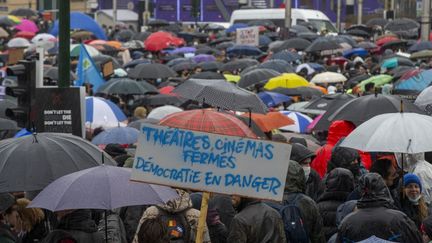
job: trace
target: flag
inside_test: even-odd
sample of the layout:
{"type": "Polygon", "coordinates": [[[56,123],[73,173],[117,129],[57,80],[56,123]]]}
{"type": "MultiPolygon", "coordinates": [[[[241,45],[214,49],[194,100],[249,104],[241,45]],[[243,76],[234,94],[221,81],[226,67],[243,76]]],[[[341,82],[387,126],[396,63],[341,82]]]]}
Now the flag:
{"type": "Polygon", "coordinates": [[[97,70],[92,58],[91,57],[82,43],[80,46],[80,52],[79,59],[77,67],[77,75],[78,79],[75,83],[75,86],[81,86],[85,83],[89,83],[89,84],[93,85],[92,89],[94,93],[98,90],[99,86],[103,84],[105,81],[102,77],[99,71],[97,70]]]}

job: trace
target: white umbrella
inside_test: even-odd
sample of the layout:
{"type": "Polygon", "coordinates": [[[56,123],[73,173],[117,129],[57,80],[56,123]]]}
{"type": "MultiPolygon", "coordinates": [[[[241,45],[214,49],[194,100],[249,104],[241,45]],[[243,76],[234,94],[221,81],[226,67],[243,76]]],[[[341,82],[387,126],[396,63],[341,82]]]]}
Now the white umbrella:
{"type": "Polygon", "coordinates": [[[11,48],[21,48],[30,46],[30,42],[26,39],[24,38],[18,37],[10,40],[7,44],[8,47],[11,48]]]}
{"type": "Polygon", "coordinates": [[[423,90],[418,96],[414,103],[416,105],[426,111],[427,114],[432,114],[432,86],[430,86],[423,90]]]}
{"type": "Polygon", "coordinates": [[[152,110],[147,117],[148,118],[150,119],[161,120],[167,116],[174,113],[183,111],[182,109],[171,105],[164,105],[166,106],[159,107],[152,110]]]}
{"type": "Polygon", "coordinates": [[[347,136],[340,146],[353,148],[358,150],[372,152],[395,152],[412,154],[415,153],[420,153],[428,151],[432,151],[432,143],[430,142],[432,138],[432,117],[415,113],[388,113],[386,114],[378,115],[363,123],[347,136]]]}
{"type": "Polygon", "coordinates": [[[313,83],[319,84],[320,83],[333,83],[344,82],[348,79],[345,76],[339,73],[333,72],[322,72],[324,73],[320,73],[314,76],[311,81],[313,83]]]}
{"type": "Polygon", "coordinates": [[[46,33],[41,33],[39,34],[38,34],[31,39],[32,44],[33,43],[46,42],[50,41],[51,42],[56,42],[58,41],[56,37],[50,34],[46,33]]]}

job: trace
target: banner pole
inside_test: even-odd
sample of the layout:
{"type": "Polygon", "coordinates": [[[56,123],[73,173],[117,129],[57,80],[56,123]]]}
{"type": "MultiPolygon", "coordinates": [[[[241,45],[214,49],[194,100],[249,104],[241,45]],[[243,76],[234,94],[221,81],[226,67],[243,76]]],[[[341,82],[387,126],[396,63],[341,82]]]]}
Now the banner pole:
{"type": "Polygon", "coordinates": [[[203,192],[201,204],[200,215],[198,223],[198,227],[197,232],[196,239],[195,243],[203,243],[204,229],[206,221],[207,214],[208,208],[208,202],[210,197],[210,193],[208,192],[203,192]]]}

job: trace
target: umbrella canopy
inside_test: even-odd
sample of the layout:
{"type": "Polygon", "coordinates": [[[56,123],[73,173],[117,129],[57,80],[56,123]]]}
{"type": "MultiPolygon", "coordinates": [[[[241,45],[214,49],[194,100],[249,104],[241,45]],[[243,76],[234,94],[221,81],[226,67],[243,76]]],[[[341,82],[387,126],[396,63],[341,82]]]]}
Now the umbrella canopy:
{"type": "Polygon", "coordinates": [[[365,86],[370,83],[372,83],[376,86],[374,87],[380,87],[392,81],[393,77],[389,75],[383,74],[381,75],[379,75],[373,76],[365,80],[361,81],[358,85],[362,91],[365,91],[365,86]]]}
{"type": "Polygon", "coordinates": [[[227,53],[228,55],[247,56],[257,56],[262,54],[262,52],[258,47],[247,45],[234,45],[234,46],[227,48],[227,53]]]}
{"type": "Polygon", "coordinates": [[[129,76],[130,77],[136,79],[152,79],[165,78],[178,76],[176,72],[166,65],[161,64],[157,63],[152,63],[150,64],[140,64],[136,66],[128,72],[129,76]]]}
{"type": "Polygon", "coordinates": [[[432,50],[421,50],[423,51],[419,51],[414,53],[410,56],[410,59],[417,60],[415,59],[431,58],[432,58],[432,50]]]}
{"type": "MultiPolygon", "coordinates": [[[[58,80],[58,67],[49,67],[44,69],[43,78],[47,78],[53,80],[58,80]]],[[[77,78],[75,74],[71,71],[70,74],[70,80],[76,80],[77,78]]]]}
{"type": "Polygon", "coordinates": [[[296,73],[298,73],[304,69],[308,70],[307,71],[307,75],[310,75],[314,73],[315,72],[320,72],[325,71],[325,69],[322,65],[315,63],[304,63],[299,65],[298,65],[295,70],[296,73]]]}
{"type": "Polygon", "coordinates": [[[127,78],[113,78],[101,85],[96,93],[115,94],[120,94],[124,95],[133,94],[155,94],[159,93],[156,87],[152,85],[145,81],[137,81],[127,78]]]}
{"type": "Polygon", "coordinates": [[[12,120],[0,118],[0,131],[7,130],[19,130],[19,129],[16,122],[12,120]]]}
{"type": "Polygon", "coordinates": [[[321,37],[313,41],[309,47],[304,50],[307,52],[317,52],[329,50],[333,50],[340,49],[341,47],[336,41],[328,38],[326,38],[321,37]]]}
{"type": "Polygon", "coordinates": [[[59,178],[50,184],[32,200],[29,207],[42,208],[52,211],[58,211],[70,209],[101,209],[110,210],[126,206],[163,204],[178,197],[178,195],[175,190],[169,187],[130,181],[131,169],[105,165],[101,165],[95,167],[69,174],[59,178]]]}
{"type": "Polygon", "coordinates": [[[180,112],[170,115],[160,121],[160,125],[198,131],[202,131],[211,133],[252,138],[256,138],[256,135],[241,121],[233,115],[226,113],[218,112],[213,110],[203,109],[199,109],[195,110],[192,110],[180,112]]]}
{"type": "Polygon", "coordinates": [[[271,60],[278,59],[283,60],[289,63],[294,62],[300,60],[301,60],[302,57],[296,52],[292,52],[287,50],[283,50],[283,51],[278,52],[272,55],[270,59],[271,60]]]}
{"type": "Polygon", "coordinates": [[[232,33],[237,31],[237,29],[241,28],[245,28],[250,26],[244,23],[236,23],[234,24],[233,24],[228,28],[224,31],[227,33],[232,33]]]}
{"type": "Polygon", "coordinates": [[[411,103],[406,101],[404,103],[401,98],[397,96],[376,94],[377,95],[370,95],[362,96],[358,98],[348,101],[345,105],[341,107],[336,111],[328,118],[330,121],[341,120],[345,120],[350,121],[357,125],[358,125],[378,115],[386,113],[399,112],[401,109],[401,103],[403,102],[403,110],[407,112],[412,112],[422,114],[423,112],[415,105],[411,103]]]}
{"type": "Polygon", "coordinates": [[[127,118],[121,109],[111,101],[98,97],[86,97],[86,121],[90,126],[92,128],[103,127],[107,128],[112,127],[116,127],[123,121],[127,120],[127,118]]]}
{"type": "Polygon", "coordinates": [[[93,138],[91,142],[96,145],[104,145],[113,143],[120,144],[133,144],[137,142],[138,141],[138,137],[140,132],[136,129],[131,127],[113,127],[115,128],[110,128],[103,131],[93,138]]]}
{"type": "Polygon", "coordinates": [[[305,133],[307,132],[307,128],[312,121],[312,118],[309,117],[299,112],[287,111],[280,111],[281,114],[288,117],[294,121],[294,124],[278,128],[283,131],[290,131],[300,133],[305,133]]]}
{"type": "Polygon", "coordinates": [[[336,94],[331,94],[325,95],[310,101],[304,108],[306,109],[321,110],[327,111],[330,106],[334,106],[334,105],[339,107],[341,106],[350,100],[355,98],[355,96],[348,94],[338,93],[336,94]]]}
{"type": "Polygon", "coordinates": [[[214,80],[221,79],[225,79],[224,75],[220,73],[208,71],[204,71],[206,72],[202,72],[196,73],[191,75],[190,78],[195,79],[210,79],[214,80]]]}
{"type": "Polygon", "coordinates": [[[161,120],[170,115],[174,113],[180,112],[184,111],[182,109],[171,105],[163,105],[165,106],[158,107],[152,110],[147,117],[148,119],[161,120]]]}
{"type": "Polygon", "coordinates": [[[345,76],[339,73],[333,72],[324,72],[316,75],[312,78],[311,82],[316,84],[331,83],[335,83],[344,82],[348,79],[345,76]]]}
{"type": "Polygon", "coordinates": [[[32,44],[33,43],[48,42],[50,41],[53,42],[57,42],[57,38],[54,36],[50,34],[46,33],[41,33],[36,35],[31,39],[32,44]]]}
{"type": "Polygon", "coordinates": [[[200,54],[195,56],[191,59],[195,62],[198,63],[207,62],[211,62],[216,61],[216,58],[212,55],[204,54],[200,54]]]}
{"type": "Polygon", "coordinates": [[[213,106],[236,111],[245,111],[266,114],[267,108],[264,104],[258,97],[256,94],[243,89],[231,83],[224,80],[222,80],[189,79],[175,88],[173,92],[183,97],[187,98],[211,105],[213,106]]]}
{"type": "Polygon", "coordinates": [[[160,51],[171,46],[179,46],[185,44],[184,40],[175,36],[168,32],[158,31],[148,36],[144,43],[146,50],[151,51],[160,51]]]}
{"type": "Polygon", "coordinates": [[[33,38],[35,35],[35,33],[33,32],[24,31],[20,31],[13,36],[17,37],[21,37],[29,40],[33,38]]]}
{"type": "Polygon", "coordinates": [[[125,69],[127,69],[132,68],[140,64],[150,64],[151,62],[150,60],[144,59],[135,59],[137,60],[133,60],[127,63],[122,67],[125,69]]]}
{"type": "Polygon", "coordinates": [[[414,63],[407,58],[401,57],[391,57],[393,58],[386,59],[382,61],[381,66],[382,68],[391,69],[389,68],[394,68],[400,66],[407,66],[414,67],[415,65],[414,63]]]}
{"type": "Polygon", "coordinates": [[[2,179],[0,183],[0,192],[33,191],[42,189],[56,179],[64,175],[77,171],[100,165],[103,161],[102,157],[105,157],[105,163],[109,165],[117,164],[108,156],[103,153],[99,148],[87,141],[79,137],[62,133],[39,133],[35,135],[3,140],[0,141],[0,174],[2,179]]]}
{"type": "Polygon", "coordinates": [[[20,23],[21,23],[21,21],[18,17],[10,15],[8,16],[4,16],[0,17],[0,25],[4,27],[8,27],[16,25],[20,23]]]}
{"type": "Polygon", "coordinates": [[[402,18],[400,19],[396,19],[390,22],[385,26],[385,30],[394,31],[405,31],[414,29],[418,29],[420,26],[418,22],[411,19],[406,18],[402,18]]]}
{"type": "Polygon", "coordinates": [[[306,49],[307,47],[311,45],[311,42],[307,40],[300,38],[293,38],[282,42],[280,45],[274,48],[272,48],[270,49],[274,52],[278,52],[283,50],[294,49],[298,51],[302,51],[306,49]]]}
{"type": "Polygon", "coordinates": [[[373,19],[369,19],[366,23],[367,26],[371,27],[378,26],[383,27],[387,25],[388,22],[389,21],[383,18],[371,18],[373,19]]]}
{"type": "Polygon", "coordinates": [[[124,48],[131,49],[143,49],[144,47],[144,43],[142,41],[138,40],[129,40],[129,41],[122,43],[122,47],[124,48]]]}
{"type": "Polygon", "coordinates": [[[415,101],[415,104],[423,110],[429,115],[432,115],[432,86],[431,86],[425,89],[420,93],[415,101]]]}
{"type": "Polygon", "coordinates": [[[355,49],[348,50],[343,52],[343,56],[346,58],[350,58],[354,55],[364,57],[368,55],[369,53],[366,49],[362,48],[353,48],[355,49]]]}
{"type": "Polygon", "coordinates": [[[373,49],[377,48],[377,45],[375,43],[366,41],[365,41],[358,43],[358,47],[363,48],[367,50],[373,49]]]}
{"type": "MultiPolygon", "coordinates": [[[[81,44],[71,44],[70,47],[70,56],[73,57],[79,57],[80,54],[81,44]]],[[[88,53],[91,57],[94,57],[100,55],[100,53],[97,49],[92,46],[88,45],[84,45],[88,53]]]]}
{"type": "Polygon", "coordinates": [[[305,87],[289,88],[276,88],[271,91],[274,92],[282,94],[289,96],[299,96],[307,98],[318,96],[319,97],[324,94],[320,90],[312,87],[306,86],[305,87]]]}
{"type": "MultiPolygon", "coordinates": [[[[95,35],[98,39],[107,40],[107,38],[104,31],[98,23],[92,18],[84,13],[80,12],[71,12],[70,15],[70,29],[74,29],[85,30],[90,32],[95,35]]],[[[56,20],[50,34],[57,36],[59,33],[59,22],[60,21],[56,20]]]]}
{"type": "Polygon", "coordinates": [[[274,107],[279,105],[285,102],[287,102],[291,101],[291,97],[281,94],[273,92],[265,91],[263,92],[258,93],[259,98],[268,106],[266,107],[274,107]]]}
{"type": "Polygon", "coordinates": [[[38,16],[38,12],[30,8],[18,8],[16,9],[15,9],[10,12],[9,11],[9,15],[24,17],[30,18],[31,17],[36,16],[34,17],[38,16]]]}
{"type": "Polygon", "coordinates": [[[159,94],[157,95],[150,95],[140,99],[134,101],[134,106],[138,105],[145,106],[150,106],[155,107],[167,105],[172,105],[178,107],[182,105],[188,101],[188,99],[176,96],[164,94],[159,94]]]}
{"type": "Polygon", "coordinates": [[[268,60],[258,65],[256,68],[258,68],[263,69],[261,68],[271,69],[277,72],[282,73],[291,73],[295,71],[295,70],[292,65],[283,60],[279,59],[275,59],[271,60],[268,60]]]}
{"type": "Polygon", "coordinates": [[[201,68],[202,71],[211,71],[215,72],[219,70],[222,66],[223,64],[220,62],[216,61],[212,61],[210,62],[203,62],[198,64],[197,67],[201,68]]]}
{"type": "Polygon", "coordinates": [[[255,69],[248,72],[244,74],[241,74],[241,77],[238,83],[238,86],[244,88],[260,83],[264,83],[268,81],[268,80],[272,78],[280,75],[280,73],[276,71],[270,69],[266,69],[264,68],[262,69],[255,69]]]}
{"type": "Polygon", "coordinates": [[[25,19],[21,20],[21,23],[15,26],[14,29],[21,31],[32,32],[32,33],[36,33],[40,30],[39,29],[36,24],[32,21],[30,20],[25,19]]]}
{"type": "MultiPolygon", "coordinates": [[[[253,113],[251,114],[251,118],[258,127],[264,132],[269,132],[273,130],[273,129],[277,129],[285,126],[292,125],[295,123],[292,119],[287,116],[285,116],[279,112],[270,112],[266,114],[259,114],[253,113]]],[[[241,116],[248,117],[250,116],[246,113],[241,116]]]]}
{"type": "Polygon", "coordinates": [[[307,80],[300,76],[296,74],[292,73],[285,73],[281,75],[273,78],[268,81],[264,87],[265,89],[270,90],[277,88],[293,88],[309,86],[309,82],[307,80]]]}
{"type": "Polygon", "coordinates": [[[186,70],[190,71],[194,70],[197,66],[197,64],[190,62],[182,62],[180,63],[175,65],[171,67],[174,71],[179,72],[186,70]]]}
{"type": "Polygon", "coordinates": [[[23,48],[28,47],[30,46],[30,42],[26,39],[21,37],[17,37],[8,41],[7,46],[10,48],[23,48]]]}
{"type": "Polygon", "coordinates": [[[239,59],[223,64],[220,71],[227,71],[231,72],[244,69],[250,66],[253,66],[258,64],[260,63],[256,60],[255,59],[243,58],[244,59],[239,59]]]}
{"type": "Polygon", "coordinates": [[[121,42],[126,42],[130,41],[135,34],[135,32],[129,29],[123,29],[114,35],[114,39],[121,42]]]}
{"type": "Polygon", "coordinates": [[[432,50],[432,42],[428,41],[420,41],[411,46],[408,50],[408,52],[412,53],[425,50],[432,50]]]}
{"type": "Polygon", "coordinates": [[[432,126],[432,117],[414,113],[406,113],[398,112],[394,113],[384,114],[376,116],[365,122],[348,135],[342,143],[341,146],[353,148],[363,151],[384,152],[390,152],[407,153],[411,154],[432,151],[432,144],[429,142],[432,135],[432,129],[429,128],[432,126]]]}

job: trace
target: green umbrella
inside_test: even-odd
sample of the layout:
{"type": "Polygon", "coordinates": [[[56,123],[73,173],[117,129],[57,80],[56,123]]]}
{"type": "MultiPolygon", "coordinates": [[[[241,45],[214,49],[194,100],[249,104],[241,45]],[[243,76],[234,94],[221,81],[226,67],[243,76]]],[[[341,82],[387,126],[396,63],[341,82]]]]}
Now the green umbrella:
{"type": "Polygon", "coordinates": [[[390,82],[393,78],[392,76],[383,74],[381,75],[374,76],[368,79],[364,80],[360,83],[358,85],[362,91],[365,91],[365,85],[369,83],[374,83],[375,87],[380,87],[390,82]]]}

